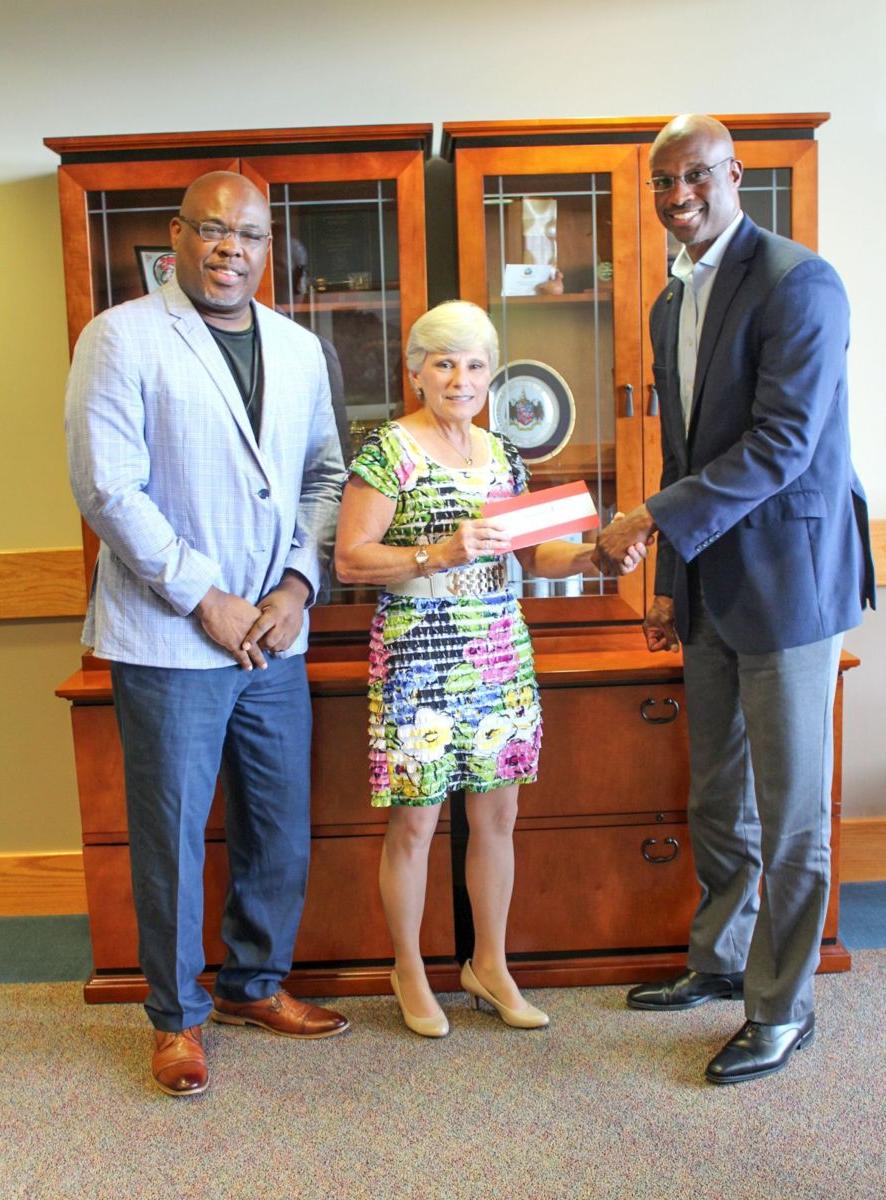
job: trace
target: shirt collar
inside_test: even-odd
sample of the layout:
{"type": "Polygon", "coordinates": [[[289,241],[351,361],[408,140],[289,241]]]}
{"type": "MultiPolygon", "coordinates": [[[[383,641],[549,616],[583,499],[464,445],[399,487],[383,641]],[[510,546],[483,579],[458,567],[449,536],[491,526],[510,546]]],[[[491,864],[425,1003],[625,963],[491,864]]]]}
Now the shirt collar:
{"type": "Polygon", "coordinates": [[[718,268],[721,263],[727,248],[743,217],[743,213],[740,209],[733,220],[704,253],[698,261],[694,263],[690,257],[686,245],[682,246],[679,253],[672,266],[672,274],[685,284],[691,279],[696,267],[703,267],[709,270],[718,268]]]}

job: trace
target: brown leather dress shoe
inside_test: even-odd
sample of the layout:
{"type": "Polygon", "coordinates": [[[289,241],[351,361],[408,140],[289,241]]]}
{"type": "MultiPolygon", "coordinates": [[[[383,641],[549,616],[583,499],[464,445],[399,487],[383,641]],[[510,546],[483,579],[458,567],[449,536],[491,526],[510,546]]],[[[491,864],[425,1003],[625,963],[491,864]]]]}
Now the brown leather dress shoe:
{"type": "Polygon", "coordinates": [[[195,1095],[204,1092],[208,1085],[209,1077],[205,1054],[202,1043],[202,1031],[198,1025],[178,1032],[154,1030],[155,1046],[151,1067],[154,1080],[162,1091],[171,1096],[195,1095]]]}
{"type": "Polygon", "coordinates": [[[214,1020],[223,1023],[242,1025],[254,1025],[279,1035],[303,1039],[318,1039],[340,1034],[349,1028],[349,1021],[342,1015],[331,1010],[305,1003],[292,997],[283,989],[263,1000],[248,1002],[234,1002],[215,996],[213,1000],[214,1007],[211,1015],[214,1020]]]}

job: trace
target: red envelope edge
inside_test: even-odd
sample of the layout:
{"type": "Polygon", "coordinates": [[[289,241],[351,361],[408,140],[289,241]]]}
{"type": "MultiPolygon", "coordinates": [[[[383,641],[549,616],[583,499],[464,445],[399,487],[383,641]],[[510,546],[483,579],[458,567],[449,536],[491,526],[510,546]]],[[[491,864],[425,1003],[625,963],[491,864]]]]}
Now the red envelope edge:
{"type": "Polygon", "coordinates": [[[585,498],[589,509],[583,515],[554,523],[543,524],[544,516],[540,511],[538,524],[533,524],[531,528],[511,538],[511,549],[520,549],[570,534],[599,527],[599,519],[584,480],[531,492],[525,492],[518,496],[487,502],[482,511],[484,517],[503,516],[515,512],[523,512],[528,516],[533,508],[541,509],[553,502],[585,498]]]}

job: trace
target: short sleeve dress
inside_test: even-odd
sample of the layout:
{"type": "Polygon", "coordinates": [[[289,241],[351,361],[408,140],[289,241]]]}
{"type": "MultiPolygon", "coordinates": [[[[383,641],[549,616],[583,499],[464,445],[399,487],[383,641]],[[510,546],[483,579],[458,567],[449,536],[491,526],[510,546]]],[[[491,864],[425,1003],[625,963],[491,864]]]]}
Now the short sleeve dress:
{"type": "MultiPolygon", "coordinates": [[[[371,627],[369,685],[370,787],[373,807],[439,805],[451,791],[462,789],[481,793],[536,779],[542,729],[540,705],[529,635],[518,602],[508,589],[478,596],[412,597],[382,591],[371,627]]],[[[415,546],[445,540],[464,519],[478,519],[486,500],[520,494],[527,486],[527,471],[515,447],[501,434],[488,433],[489,465],[459,469],[444,466],[429,458],[405,427],[389,421],[369,434],[349,470],[397,503],[395,514],[383,541],[390,546],[415,546]]]]}

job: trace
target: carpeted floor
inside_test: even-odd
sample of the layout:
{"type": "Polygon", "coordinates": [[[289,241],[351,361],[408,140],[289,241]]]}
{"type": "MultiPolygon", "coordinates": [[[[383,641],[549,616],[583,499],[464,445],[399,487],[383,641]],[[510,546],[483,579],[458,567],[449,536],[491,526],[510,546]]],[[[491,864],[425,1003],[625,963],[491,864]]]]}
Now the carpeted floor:
{"type": "Polygon", "coordinates": [[[566,989],[532,993],[552,1014],[551,1028],[529,1033],[507,1029],[494,1015],[470,1011],[463,995],[444,997],[453,1031],[445,1041],[422,1040],[404,1029],[390,998],[349,998],[337,1002],[354,1026],[341,1038],[318,1042],[291,1042],[259,1031],[212,1025],[206,1030],[213,1085],[203,1097],[173,1100],[154,1089],[148,1071],[149,1032],[139,1006],[85,1006],[78,983],[0,986],[0,1052],[5,1084],[0,1095],[0,1198],[10,1200],[456,1200],[881,1200],[886,1175],[882,1020],[886,951],[859,951],[852,973],[819,977],[816,986],[819,1039],[777,1077],[732,1088],[714,1088],[701,1080],[705,1063],[742,1021],[741,1004],[724,1002],[683,1014],[640,1014],[624,1007],[622,988],[566,989]]]}

